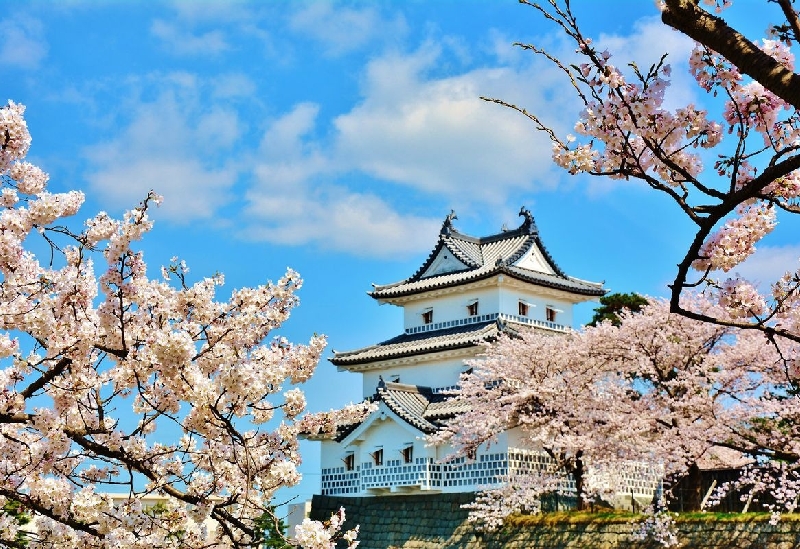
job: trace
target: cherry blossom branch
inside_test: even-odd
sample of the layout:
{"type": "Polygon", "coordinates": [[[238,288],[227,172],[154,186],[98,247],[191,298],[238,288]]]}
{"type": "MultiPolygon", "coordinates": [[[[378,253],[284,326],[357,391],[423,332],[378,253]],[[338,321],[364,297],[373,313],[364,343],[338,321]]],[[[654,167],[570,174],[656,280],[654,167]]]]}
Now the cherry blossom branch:
{"type": "Polygon", "coordinates": [[[793,37],[795,41],[800,40],[800,20],[798,17],[798,12],[793,9],[792,4],[792,0],[776,0],[782,10],[787,21],[787,25],[791,29],[793,37]]]}
{"type": "Polygon", "coordinates": [[[699,0],[665,0],[662,15],[663,22],[726,57],[743,72],[764,85],[785,101],[796,108],[800,108],[800,76],[788,70],[773,58],[762,51],[743,35],[731,27],[722,19],[711,14],[699,7],[699,0]]]}

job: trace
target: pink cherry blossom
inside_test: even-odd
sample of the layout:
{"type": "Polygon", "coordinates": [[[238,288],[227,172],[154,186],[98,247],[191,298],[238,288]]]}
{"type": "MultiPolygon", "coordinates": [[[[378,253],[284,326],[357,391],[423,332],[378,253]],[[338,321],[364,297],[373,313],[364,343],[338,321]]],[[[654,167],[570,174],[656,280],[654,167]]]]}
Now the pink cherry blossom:
{"type": "MultiPolygon", "coordinates": [[[[484,356],[468,362],[473,371],[463,375],[455,397],[469,410],[451,421],[446,429],[431,438],[431,442],[453,444],[457,456],[469,456],[480,445],[492,445],[505,430],[514,433],[513,439],[523,447],[548,454],[551,468],[511,475],[502,486],[484,492],[471,507],[473,519],[483,526],[497,527],[509,513],[538,510],[542,494],[564,491],[567,476],[576,482],[579,497],[588,502],[626,492],[620,473],[630,467],[640,472],[650,470],[657,480],[683,475],[711,449],[719,445],[753,456],[766,456],[778,449],[798,461],[800,447],[788,446],[779,431],[755,432],[745,426],[765,420],[800,429],[795,419],[800,399],[785,394],[787,378],[784,356],[796,356],[796,345],[785,340],[771,344],[758,332],[691,320],[669,312],[669,303],[655,299],[639,313],[624,313],[619,327],[608,322],[560,337],[533,330],[486,345],[484,356]]],[[[724,314],[725,309],[706,296],[696,295],[685,305],[710,313],[724,314]]],[[[746,293],[740,284],[736,291],[746,293]]]]}
{"type": "MultiPolygon", "coordinates": [[[[253,547],[261,534],[256,520],[271,512],[271,498],[277,489],[300,482],[298,435],[306,429],[334,429],[338,423],[362,420],[370,406],[357,406],[319,416],[304,414],[305,398],[298,384],[310,378],[325,347],[325,337],[316,335],[305,344],[294,344],[274,335],[296,305],[302,279],[291,269],[276,282],[232,291],[228,299],[217,297],[224,280],[221,274],[191,282],[187,265],[176,259],[158,280],[149,279],[143,253],[134,249],[152,227],[148,212],[161,198],[153,192],[119,221],[102,212],[87,221],[83,232],[72,232],[70,217],[78,213],[85,197],[79,192],[50,193],[44,171],[24,161],[30,142],[21,106],[11,103],[0,111],[0,168],[3,172],[0,219],[0,382],[0,505],[14,499],[36,522],[37,535],[26,540],[29,547],[97,548],[253,547]],[[30,242],[43,234],[47,258],[40,263],[30,242]],[[160,497],[158,509],[148,509],[147,498],[154,494],[160,497]],[[277,409],[282,421],[270,429],[266,423],[277,409]]],[[[295,543],[309,548],[342,539],[355,548],[356,531],[342,531],[343,512],[324,523],[307,522],[295,543]]],[[[19,526],[6,515],[0,524],[0,544],[13,543],[19,526]]]]}
{"type": "MultiPolygon", "coordinates": [[[[573,127],[575,136],[560,137],[545,117],[499,99],[489,100],[521,112],[551,139],[553,161],[569,173],[628,180],[658,192],[676,206],[693,229],[670,286],[672,311],[695,319],[734,325],[800,341],[800,285],[791,281],[800,276],[800,270],[790,269],[777,284],[780,290],[760,299],[746,299],[762,313],[746,316],[742,303],[721,287],[719,273],[730,272],[757,252],[758,243],[776,228],[779,215],[799,214],[800,132],[799,100],[793,100],[783,85],[790,77],[781,70],[794,71],[799,20],[788,7],[784,12],[787,24],[771,25],[771,32],[781,40],[729,41],[729,31],[719,30],[716,43],[709,29],[693,29],[701,35],[751,64],[771,67],[758,50],[778,62],[770,74],[782,74],[780,83],[767,75],[753,81],[747,74],[759,72],[753,65],[741,70],[727,58],[703,44],[696,44],[688,59],[689,71],[697,82],[699,91],[710,98],[702,108],[693,103],[675,106],[664,99],[670,94],[670,79],[674,73],[664,56],[650,67],[629,65],[627,59],[616,59],[614,52],[596,50],[590,38],[584,35],[568,2],[553,1],[546,3],[525,2],[575,42],[577,58],[567,62],[537,45],[524,46],[565,74],[564,87],[573,91],[583,106],[573,127]],[[732,309],[717,316],[683,308],[681,296],[697,287],[708,289],[732,309]]],[[[665,22],[687,32],[701,15],[713,20],[697,3],[661,0],[665,22]]],[[[731,4],[723,0],[707,3],[721,9],[731,4]]],[[[663,227],[665,234],[670,234],[673,227],[663,227]]]]}

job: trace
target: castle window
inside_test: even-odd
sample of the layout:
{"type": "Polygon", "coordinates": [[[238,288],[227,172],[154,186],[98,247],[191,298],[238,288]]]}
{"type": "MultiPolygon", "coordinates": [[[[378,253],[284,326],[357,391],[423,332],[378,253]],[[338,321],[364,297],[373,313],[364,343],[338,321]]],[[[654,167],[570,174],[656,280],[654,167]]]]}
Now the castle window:
{"type": "Polygon", "coordinates": [[[347,453],[343,459],[344,465],[345,463],[345,468],[347,471],[351,471],[355,469],[355,458],[354,453],[347,453]]]}
{"type": "Polygon", "coordinates": [[[519,300],[518,305],[518,312],[519,316],[528,316],[529,312],[529,304],[523,301],[524,300],[519,300]]]}
{"type": "Polygon", "coordinates": [[[433,321],[433,309],[429,308],[422,312],[422,318],[423,324],[431,324],[433,321]]]}
{"type": "Polygon", "coordinates": [[[547,306],[545,311],[546,315],[546,320],[549,322],[556,322],[556,320],[557,314],[562,312],[564,312],[551,306],[547,306]]]}
{"type": "Polygon", "coordinates": [[[383,450],[384,449],[380,448],[370,454],[373,460],[373,462],[375,466],[379,466],[383,465],[383,450]]]}
{"type": "Polygon", "coordinates": [[[471,301],[471,302],[467,304],[467,311],[469,316],[477,316],[478,314],[478,300],[476,299],[471,301]]]}
{"type": "Polygon", "coordinates": [[[409,445],[402,449],[401,452],[403,458],[403,462],[406,463],[412,463],[413,461],[413,445],[409,445]]]}

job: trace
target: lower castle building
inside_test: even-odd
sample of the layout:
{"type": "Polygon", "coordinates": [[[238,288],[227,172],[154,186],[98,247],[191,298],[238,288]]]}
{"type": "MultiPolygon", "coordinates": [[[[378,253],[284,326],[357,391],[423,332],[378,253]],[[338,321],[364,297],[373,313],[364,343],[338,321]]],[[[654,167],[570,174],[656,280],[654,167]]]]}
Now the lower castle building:
{"type": "MultiPolygon", "coordinates": [[[[384,342],[349,352],[335,352],[330,360],[340,370],[362,374],[364,398],[374,401],[379,407],[361,423],[341,426],[335,438],[321,441],[321,495],[359,497],[407,494],[473,492],[519,474],[533,474],[546,468],[549,456],[525,446],[514,430],[502,434],[490,448],[481,448],[473,458],[443,462],[451,450],[446,447],[427,446],[424,439],[462,411],[447,395],[467,369],[463,361],[478,356],[481,343],[497,337],[501,332],[513,335],[523,329],[538,329],[558,334],[572,330],[574,304],[604,296],[604,285],[567,276],[557,265],[544,246],[531,213],[523,208],[519,215],[524,218],[519,228],[484,237],[465,236],[453,227],[453,212],[444,220],[437,243],[422,266],[411,277],[393,284],[375,286],[369,295],[379,302],[403,307],[404,323],[402,333],[384,342]]],[[[626,494],[649,500],[660,480],[646,467],[633,467],[626,483],[626,494]]]]}

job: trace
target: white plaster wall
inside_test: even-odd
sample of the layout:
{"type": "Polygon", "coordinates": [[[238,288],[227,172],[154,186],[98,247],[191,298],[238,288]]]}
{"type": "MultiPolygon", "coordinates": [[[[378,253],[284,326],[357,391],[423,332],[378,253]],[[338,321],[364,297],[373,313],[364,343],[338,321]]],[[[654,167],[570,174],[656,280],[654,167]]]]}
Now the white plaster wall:
{"type": "Polygon", "coordinates": [[[342,460],[343,459],[347,449],[338,442],[331,440],[323,440],[321,443],[321,458],[320,462],[321,468],[331,468],[342,467],[344,464],[342,460]]]}
{"type": "Polygon", "coordinates": [[[384,461],[402,459],[400,451],[408,445],[414,445],[414,458],[423,457],[431,457],[435,455],[426,448],[420,432],[416,431],[404,422],[400,423],[395,422],[392,418],[387,417],[373,423],[371,427],[366,431],[364,440],[356,453],[356,463],[360,464],[367,463],[372,463],[371,453],[382,447],[384,454],[384,461]]]}
{"type": "Polygon", "coordinates": [[[295,536],[295,528],[302,523],[304,519],[310,516],[312,502],[309,500],[298,503],[292,503],[288,505],[288,512],[285,521],[287,528],[287,532],[289,536],[295,536]]]}
{"type": "MultiPolygon", "coordinates": [[[[413,458],[429,457],[438,458],[437,449],[433,447],[426,447],[425,442],[422,438],[423,434],[404,422],[397,422],[384,414],[382,419],[378,419],[371,424],[369,428],[360,435],[358,440],[344,444],[331,440],[322,440],[321,445],[321,468],[331,468],[344,467],[343,459],[348,453],[353,452],[355,456],[355,464],[372,463],[371,453],[380,448],[384,449],[384,463],[388,460],[401,459],[400,451],[408,445],[413,445],[413,458]]],[[[378,417],[380,418],[381,411],[377,411],[378,417]]]]}
{"type": "Polygon", "coordinates": [[[422,313],[429,308],[433,308],[433,323],[462,319],[468,317],[467,305],[475,299],[479,301],[478,315],[500,313],[518,315],[518,303],[521,298],[532,305],[528,315],[530,319],[545,321],[547,306],[560,310],[556,318],[556,323],[572,327],[573,319],[573,306],[571,302],[511,287],[500,286],[486,288],[411,302],[404,306],[404,330],[423,325],[422,313]]]}
{"type": "Polygon", "coordinates": [[[528,317],[535,320],[546,321],[546,308],[551,307],[564,312],[558,312],[555,322],[562,325],[573,327],[573,304],[567,301],[555,299],[548,296],[544,297],[533,292],[528,292],[513,288],[501,288],[499,293],[500,297],[499,311],[510,315],[517,315],[519,311],[519,301],[522,300],[533,305],[529,310],[528,317]]]}
{"type": "MultiPolygon", "coordinates": [[[[481,456],[508,454],[508,436],[502,432],[495,443],[483,445],[479,448],[476,461],[462,459],[451,464],[454,469],[445,464],[445,460],[451,453],[451,446],[432,447],[426,445],[422,434],[391,415],[385,414],[385,418],[374,422],[364,431],[358,435],[359,441],[345,445],[329,441],[322,442],[322,468],[340,468],[344,465],[342,460],[349,451],[354,453],[359,476],[367,483],[367,489],[363,492],[348,493],[349,496],[368,497],[379,495],[389,495],[415,492],[419,490],[451,493],[477,490],[480,478],[485,478],[486,471],[496,466],[506,457],[495,457],[495,465],[488,463],[481,456]],[[438,472],[441,476],[441,483],[435,486],[420,484],[407,485],[388,483],[376,488],[369,486],[370,479],[369,471],[374,469],[372,453],[379,449],[383,449],[383,466],[371,474],[381,479],[396,465],[405,466],[401,450],[409,445],[413,447],[412,465],[416,466],[422,463],[429,463],[431,475],[438,472]],[[444,482],[455,477],[462,480],[444,482]],[[452,471],[462,471],[454,475],[452,471]],[[373,467],[364,467],[368,463],[373,467]]],[[[326,479],[323,472],[323,486],[326,479]]]]}
{"type": "Polygon", "coordinates": [[[452,252],[444,248],[434,260],[428,269],[422,274],[422,278],[466,269],[468,266],[453,256],[452,252]]]}
{"type": "Polygon", "coordinates": [[[531,443],[526,434],[518,427],[515,428],[503,433],[505,446],[507,447],[520,448],[531,448],[531,443]]]}
{"type": "Polygon", "coordinates": [[[461,372],[465,371],[467,368],[462,359],[452,359],[440,361],[432,361],[410,366],[399,366],[389,367],[379,370],[371,371],[363,373],[363,394],[365,398],[374,394],[378,385],[380,375],[387,382],[395,381],[395,377],[399,377],[399,382],[409,384],[435,388],[449,387],[457,384],[461,372]]]}
{"type": "Polygon", "coordinates": [[[515,262],[516,266],[549,274],[556,274],[550,266],[545,260],[543,255],[537,246],[533,245],[526,254],[515,262]]]}
{"type": "Polygon", "coordinates": [[[499,312],[499,294],[497,286],[469,291],[411,302],[404,306],[404,329],[423,325],[422,314],[428,308],[433,308],[433,323],[444,322],[468,317],[467,305],[474,299],[479,299],[478,315],[495,313],[499,312]]]}

